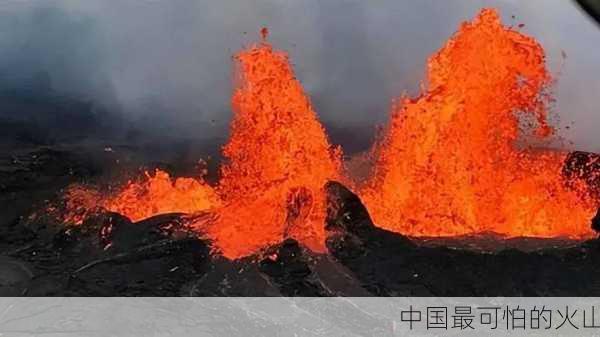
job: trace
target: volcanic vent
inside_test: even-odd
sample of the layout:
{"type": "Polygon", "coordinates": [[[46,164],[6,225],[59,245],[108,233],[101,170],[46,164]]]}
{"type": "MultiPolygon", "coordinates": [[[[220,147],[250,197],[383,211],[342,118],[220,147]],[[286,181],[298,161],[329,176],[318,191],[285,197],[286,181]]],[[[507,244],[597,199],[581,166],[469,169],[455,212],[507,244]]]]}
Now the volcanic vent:
{"type": "Polygon", "coordinates": [[[156,170],[109,193],[88,187],[72,186],[67,190],[64,222],[76,225],[103,208],[137,221],[163,213],[187,213],[187,224],[201,236],[209,238],[215,251],[232,260],[253,254],[291,237],[315,252],[325,252],[326,182],[341,181],[357,190],[377,226],[397,233],[414,236],[446,236],[490,232],[507,236],[564,237],[582,239],[591,237],[590,221],[598,205],[584,182],[572,177],[567,185],[562,169],[568,153],[558,151],[527,147],[528,139],[549,140],[554,131],[548,121],[551,77],[546,68],[544,50],[534,39],[501,24],[497,11],[485,9],[473,21],[462,24],[458,32],[428,61],[428,88],[417,98],[403,98],[395,102],[387,131],[372,149],[373,169],[367,181],[356,181],[343,170],[341,149],[332,147],[284,53],[276,50],[266,41],[267,31],[263,30],[263,40],[236,55],[236,86],[232,100],[234,113],[229,141],[222,149],[224,159],[218,184],[209,184],[200,176],[193,178],[171,178],[167,172],[156,170]]]}

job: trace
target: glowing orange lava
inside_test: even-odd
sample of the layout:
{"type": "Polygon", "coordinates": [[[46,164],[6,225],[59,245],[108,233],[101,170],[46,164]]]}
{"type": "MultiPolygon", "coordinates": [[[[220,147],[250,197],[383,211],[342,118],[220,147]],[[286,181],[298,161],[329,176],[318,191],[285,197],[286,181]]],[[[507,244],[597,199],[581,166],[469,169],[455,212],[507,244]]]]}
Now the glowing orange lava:
{"type": "Polygon", "coordinates": [[[339,151],[331,148],[326,135],[300,83],[295,77],[286,54],[272,49],[265,41],[242,52],[235,56],[238,63],[238,84],[232,99],[234,111],[229,142],[222,148],[226,161],[222,168],[219,191],[222,196],[225,207],[219,210],[217,224],[211,228],[211,236],[225,255],[233,257],[249,254],[266,245],[279,242],[286,237],[293,237],[316,251],[322,251],[324,247],[325,194],[323,185],[329,180],[338,178],[341,161],[339,151]]]}
{"type": "MultiPolygon", "coordinates": [[[[326,210],[324,185],[327,181],[338,179],[341,165],[341,151],[330,146],[327,137],[290,65],[286,53],[275,51],[267,41],[243,51],[236,56],[238,68],[238,83],[232,99],[234,111],[230,139],[223,149],[223,155],[226,161],[221,170],[221,179],[216,190],[199,179],[179,178],[173,181],[166,172],[158,171],[153,175],[147,174],[145,179],[129,182],[117,195],[107,197],[96,191],[79,187],[70,188],[66,199],[71,221],[80,223],[88,212],[98,207],[120,213],[136,221],[158,214],[172,212],[193,213],[210,210],[214,216],[193,225],[210,236],[217,249],[226,257],[235,258],[251,254],[271,244],[277,243],[288,237],[295,238],[314,251],[324,251],[324,225],[326,210]]],[[[266,39],[266,30],[261,32],[266,39]]]]}
{"type": "MultiPolygon", "coordinates": [[[[527,138],[545,139],[554,132],[547,122],[547,88],[551,80],[545,66],[543,49],[535,40],[502,25],[496,11],[485,9],[471,23],[464,23],[444,47],[429,60],[428,73],[429,89],[415,100],[406,98],[394,105],[388,131],[372,150],[376,160],[372,174],[360,188],[360,194],[378,226],[405,234],[427,236],[453,235],[492,231],[510,236],[568,237],[583,238],[591,235],[589,223],[597,206],[575,181],[566,188],[562,175],[565,153],[527,148],[516,144],[527,138]],[[533,124],[533,132],[522,132],[527,123],[533,124]]],[[[161,170],[129,183],[116,193],[103,194],[94,189],[75,186],[69,188],[66,199],[69,220],[79,224],[88,213],[100,208],[120,213],[134,220],[171,212],[194,213],[206,211],[211,216],[198,218],[192,224],[199,232],[210,237],[216,249],[229,258],[243,257],[291,236],[315,251],[324,251],[325,183],[330,180],[348,181],[341,174],[341,150],[332,147],[300,83],[295,77],[286,54],[275,50],[267,41],[265,28],[262,42],[236,54],[236,88],[231,99],[234,112],[229,142],[223,148],[224,162],[217,187],[210,186],[201,178],[172,178],[161,170]]]]}
{"type": "Polygon", "coordinates": [[[164,171],[156,170],[154,174],[146,172],[142,180],[130,181],[116,194],[103,194],[96,190],[76,185],[70,187],[67,191],[67,217],[69,221],[80,224],[90,212],[101,209],[121,214],[134,221],[139,221],[158,214],[173,213],[194,213],[218,207],[220,203],[220,199],[212,187],[207,184],[200,178],[181,178],[173,179],[164,171]]]}
{"type": "Polygon", "coordinates": [[[502,25],[496,11],[485,9],[471,22],[462,24],[458,32],[428,62],[429,89],[416,99],[404,99],[393,107],[391,125],[373,153],[376,158],[374,172],[361,194],[377,226],[409,235],[440,236],[492,231],[510,236],[565,236],[581,238],[591,235],[589,222],[595,211],[595,206],[581,194],[565,187],[561,173],[565,154],[554,151],[519,148],[517,143],[523,118],[532,122],[535,128],[532,137],[543,138],[551,135],[553,130],[547,123],[546,97],[545,90],[551,79],[545,67],[545,56],[542,47],[533,39],[502,25]]]}

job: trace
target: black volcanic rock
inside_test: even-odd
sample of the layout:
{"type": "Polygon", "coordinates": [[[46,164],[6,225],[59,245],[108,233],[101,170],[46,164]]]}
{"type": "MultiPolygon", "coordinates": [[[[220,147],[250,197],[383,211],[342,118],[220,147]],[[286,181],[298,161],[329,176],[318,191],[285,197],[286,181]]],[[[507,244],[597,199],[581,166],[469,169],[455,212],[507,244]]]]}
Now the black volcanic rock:
{"type": "Polygon", "coordinates": [[[154,244],[161,241],[168,240],[175,241],[185,239],[194,239],[198,236],[187,225],[183,214],[177,213],[171,213],[158,215],[133,223],[127,218],[117,213],[111,212],[101,212],[92,215],[85,219],[81,225],[74,225],[68,226],[59,232],[54,238],[53,245],[57,250],[64,251],[74,250],[78,251],[83,247],[87,247],[93,250],[105,252],[113,254],[132,251],[140,247],[154,244]]]}
{"type": "Polygon", "coordinates": [[[310,255],[306,253],[298,243],[298,242],[292,239],[287,239],[280,245],[271,248],[265,252],[264,257],[259,263],[259,270],[270,278],[278,287],[285,296],[323,296],[328,294],[315,278],[310,265],[312,263],[310,255]]]}
{"type": "Polygon", "coordinates": [[[188,283],[182,287],[180,294],[183,296],[232,296],[236,297],[253,296],[282,296],[282,294],[276,285],[272,283],[270,279],[259,271],[256,257],[237,260],[232,261],[220,256],[213,256],[208,264],[204,275],[188,283]]]}
{"type": "Polygon", "coordinates": [[[366,234],[375,230],[369,214],[359,197],[339,182],[331,181],[324,186],[327,194],[327,210],[328,210],[325,229],[329,231],[339,231],[355,233],[362,233],[366,234]]]}
{"type": "Polygon", "coordinates": [[[81,225],[68,226],[59,231],[53,238],[53,246],[57,251],[68,252],[79,254],[83,253],[97,255],[112,243],[114,232],[133,227],[133,225],[129,219],[117,213],[107,212],[93,215],[85,219],[81,225]]]}
{"type": "MultiPolygon", "coordinates": [[[[385,284],[402,283],[405,290],[414,292],[411,286],[406,283],[412,279],[413,272],[407,267],[408,263],[407,259],[416,247],[409,239],[402,235],[394,233],[375,227],[366,209],[358,196],[339,183],[330,181],[326,186],[328,197],[328,215],[326,228],[328,232],[327,245],[330,253],[342,264],[354,273],[364,288],[374,295],[395,295],[394,291],[385,284]],[[392,281],[393,278],[399,282],[392,281]]],[[[419,292],[418,295],[428,295],[428,292],[419,292]]],[[[404,292],[397,295],[408,294],[404,292]]]]}
{"type": "Polygon", "coordinates": [[[16,259],[0,256],[0,296],[17,296],[21,295],[25,292],[32,277],[34,276],[29,266],[24,262],[16,259]]]}
{"type": "Polygon", "coordinates": [[[268,248],[259,254],[231,261],[224,258],[215,257],[206,275],[196,282],[189,286],[186,295],[199,296],[324,296],[328,295],[327,291],[317,279],[313,270],[315,256],[292,239],[288,239],[281,243],[268,248]]]}
{"type": "Polygon", "coordinates": [[[209,257],[209,244],[188,231],[179,215],[175,214],[166,214],[135,223],[118,214],[107,212],[88,217],[81,225],[68,227],[58,233],[48,245],[37,245],[14,253],[35,267],[34,272],[36,276],[28,288],[27,295],[38,296],[61,295],[71,296],[90,295],[99,296],[132,295],[161,296],[178,294],[182,286],[206,273],[209,257]]]}
{"type": "Polygon", "coordinates": [[[595,232],[600,233],[600,208],[592,220],[591,225],[591,227],[595,232]]]}
{"type": "Polygon", "coordinates": [[[372,296],[369,292],[362,288],[350,271],[328,255],[314,253],[302,246],[296,240],[288,239],[281,243],[270,247],[256,255],[238,259],[232,261],[218,256],[213,257],[205,275],[198,280],[187,285],[182,291],[182,295],[187,296],[372,296]]]}
{"type": "Polygon", "coordinates": [[[354,257],[369,254],[369,246],[378,247],[390,254],[396,254],[400,259],[406,251],[414,249],[416,246],[405,236],[379,228],[374,225],[366,208],[361,202],[359,197],[341,184],[336,182],[329,182],[326,186],[328,198],[328,214],[326,222],[326,229],[328,233],[327,244],[329,250],[334,256],[352,259],[354,257]]]}

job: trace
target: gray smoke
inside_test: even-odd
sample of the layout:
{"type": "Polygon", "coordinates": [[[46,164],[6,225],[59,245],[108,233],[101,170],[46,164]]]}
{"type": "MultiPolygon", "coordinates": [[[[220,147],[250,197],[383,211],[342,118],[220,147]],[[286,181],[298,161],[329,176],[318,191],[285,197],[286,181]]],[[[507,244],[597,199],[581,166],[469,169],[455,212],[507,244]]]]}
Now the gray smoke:
{"type": "Polygon", "coordinates": [[[551,70],[560,74],[556,91],[558,99],[556,110],[560,118],[561,135],[574,142],[576,148],[600,152],[600,117],[598,113],[600,85],[600,29],[571,2],[563,0],[500,0],[408,1],[386,0],[370,2],[356,0],[300,1],[262,0],[197,1],[193,0],[129,0],[119,1],[87,0],[59,1],[3,1],[0,6],[0,88],[6,88],[30,81],[45,83],[58,93],[92,100],[118,113],[133,125],[151,132],[198,138],[224,137],[231,116],[229,98],[232,88],[231,56],[238,50],[258,39],[260,27],[267,26],[271,32],[270,39],[276,47],[290,52],[298,76],[310,95],[322,121],[326,124],[335,141],[357,149],[366,148],[376,126],[386,122],[391,100],[404,92],[415,94],[424,78],[426,58],[441,46],[462,21],[471,19],[482,6],[499,7],[506,24],[525,24],[523,31],[536,37],[546,49],[551,70]],[[562,51],[568,56],[563,62],[562,51]]]}

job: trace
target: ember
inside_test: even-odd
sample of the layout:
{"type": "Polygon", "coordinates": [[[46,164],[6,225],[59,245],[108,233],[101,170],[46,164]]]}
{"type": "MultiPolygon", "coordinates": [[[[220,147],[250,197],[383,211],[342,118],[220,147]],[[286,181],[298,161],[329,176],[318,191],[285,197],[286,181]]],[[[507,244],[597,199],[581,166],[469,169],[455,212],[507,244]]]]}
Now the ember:
{"type": "MultiPolygon", "coordinates": [[[[592,234],[589,224],[597,206],[581,183],[565,184],[562,172],[566,153],[528,148],[516,144],[525,136],[545,140],[554,133],[547,121],[550,77],[545,67],[543,48],[533,39],[502,25],[496,11],[485,9],[472,22],[463,24],[445,46],[429,60],[428,75],[429,89],[416,99],[405,98],[393,106],[391,122],[386,134],[376,145],[372,154],[376,158],[373,171],[367,182],[354,182],[377,225],[395,232],[417,236],[447,236],[491,231],[508,236],[521,236],[586,238],[592,234]],[[522,128],[524,119],[532,122],[533,128],[522,128]]],[[[325,183],[334,180],[349,181],[342,174],[341,150],[332,147],[284,53],[273,49],[266,39],[269,31],[262,29],[263,41],[237,54],[237,85],[232,98],[234,113],[229,141],[223,148],[224,163],[218,185],[213,188],[200,178],[172,178],[161,170],[128,184],[116,195],[107,196],[92,189],[72,187],[67,196],[69,220],[78,224],[96,206],[139,220],[158,214],[174,212],[190,213],[207,212],[210,216],[196,217],[191,226],[210,237],[217,250],[228,258],[240,258],[291,238],[317,252],[324,251],[326,206],[325,183]]]]}

